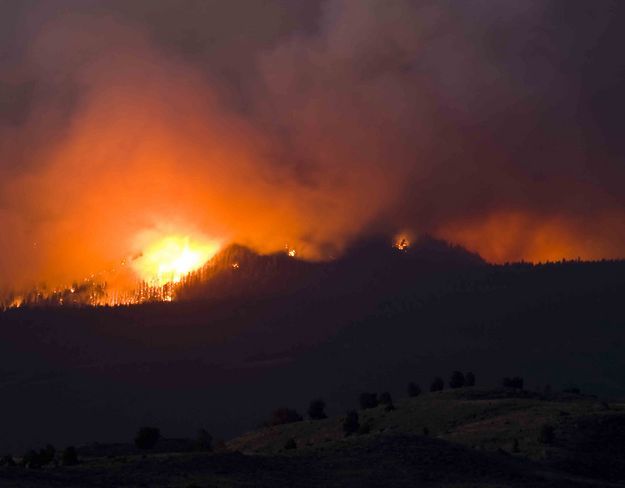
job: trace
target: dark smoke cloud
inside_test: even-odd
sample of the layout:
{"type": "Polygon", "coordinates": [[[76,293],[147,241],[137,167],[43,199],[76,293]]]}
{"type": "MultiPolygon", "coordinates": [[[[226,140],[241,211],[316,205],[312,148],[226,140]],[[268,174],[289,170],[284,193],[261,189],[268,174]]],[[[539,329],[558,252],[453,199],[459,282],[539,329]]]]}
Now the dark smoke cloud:
{"type": "Polygon", "coordinates": [[[224,240],[239,240],[267,252],[293,243],[309,258],[327,258],[341,252],[346,244],[371,231],[430,233],[473,248],[491,260],[623,257],[625,252],[624,140],[622,136],[625,6],[620,1],[516,0],[485,1],[369,0],[286,1],[61,0],[0,2],[0,286],[16,286],[39,280],[58,282],[100,270],[141,249],[141,234],[188,229],[224,240]]]}

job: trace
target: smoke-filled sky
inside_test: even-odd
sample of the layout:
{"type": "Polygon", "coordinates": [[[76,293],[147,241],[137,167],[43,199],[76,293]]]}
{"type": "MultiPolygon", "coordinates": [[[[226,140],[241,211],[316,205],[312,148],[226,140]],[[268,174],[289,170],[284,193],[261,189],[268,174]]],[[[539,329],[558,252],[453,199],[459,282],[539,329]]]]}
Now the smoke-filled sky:
{"type": "Polygon", "coordinates": [[[625,3],[620,1],[522,0],[0,0],[0,289],[40,282],[57,283],[103,270],[141,252],[151,236],[172,234],[196,235],[222,242],[238,241],[265,252],[293,246],[306,258],[334,257],[351,242],[370,233],[428,233],[461,244],[492,261],[625,257],[625,90],[625,3]]]}

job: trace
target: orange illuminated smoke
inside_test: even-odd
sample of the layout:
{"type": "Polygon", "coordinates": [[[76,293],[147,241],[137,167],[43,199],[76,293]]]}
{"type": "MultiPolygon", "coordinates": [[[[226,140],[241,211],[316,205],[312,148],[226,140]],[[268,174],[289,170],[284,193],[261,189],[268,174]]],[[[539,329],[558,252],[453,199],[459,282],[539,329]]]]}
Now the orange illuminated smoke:
{"type": "Polygon", "coordinates": [[[187,274],[200,268],[218,252],[220,245],[214,241],[193,241],[189,237],[167,236],[149,245],[138,258],[133,261],[132,267],[142,281],[154,286],[160,286],[170,283],[178,283],[187,274]]]}

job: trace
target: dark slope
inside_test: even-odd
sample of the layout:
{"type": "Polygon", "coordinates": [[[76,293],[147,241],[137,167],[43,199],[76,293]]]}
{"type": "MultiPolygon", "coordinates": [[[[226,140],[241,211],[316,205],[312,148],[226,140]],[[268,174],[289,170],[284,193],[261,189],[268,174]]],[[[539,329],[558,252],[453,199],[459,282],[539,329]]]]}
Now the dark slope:
{"type": "Polygon", "coordinates": [[[423,281],[426,276],[482,267],[486,264],[480,257],[461,248],[426,236],[405,250],[397,250],[387,238],[375,237],[356,243],[340,258],[329,262],[308,262],[291,258],[285,253],[259,255],[240,245],[231,245],[215,256],[207,266],[189,277],[177,291],[177,297],[181,300],[222,300],[226,297],[233,297],[239,300],[246,298],[273,297],[284,294],[293,297],[307,297],[314,300],[321,296],[333,297],[361,293],[393,295],[397,290],[423,281]]]}
{"type": "Polygon", "coordinates": [[[101,309],[57,308],[19,309],[0,314],[0,394],[3,398],[0,446],[14,452],[48,442],[58,444],[125,440],[142,424],[157,424],[168,437],[186,436],[202,425],[218,436],[230,437],[259,424],[274,407],[285,404],[303,409],[312,397],[323,396],[335,414],[353,406],[361,390],[402,392],[410,379],[426,384],[435,375],[447,376],[452,369],[474,369],[481,384],[496,382],[502,375],[522,374],[528,383],[561,385],[572,382],[587,390],[619,395],[625,392],[625,339],[621,306],[625,288],[625,263],[574,263],[537,267],[526,265],[492,267],[464,250],[427,240],[402,253],[382,241],[371,240],[352,249],[345,257],[330,263],[306,263],[281,255],[260,257],[243,248],[230,248],[207,283],[186,283],[187,302],[101,309]]]}
{"type": "Polygon", "coordinates": [[[467,388],[441,392],[398,401],[396,410],[388,411],[383,407],[361,410],[359,414],[361,425],[368,425],[367,431],[345,437],[342,430],[343,416],[313,421],[303,421],[259,429],[235,439],[213,453],[192,451],[192,442],[159,441],[154,452],[144,453],[129,445],[97,445],[78,448],[81,465],[63,468],[47,466],[42,469],[0,468],[0,485],[8,487],[41,487],[46,486],[81,487],[136,486],[165,487],[243,486],[352,487],[372,486],[487,487],[545,487],[622,486],[625,465],[617,452],[612,454],[605,448],[596,449],[597,433],[570,428],[573,423],[604,424],[620,428],[601,431],[601,441],[615,447],[622,446],[621,429],[625,422],[625,411],[622,405],[603,406],[587,395],[531,392],[505,389],[467,388]],[[540,428],[546,421],[556,427],[555,440],[547,445],[539,440],[540,428]],[[284,449],[288,439],[295,441],[295,449],[284,449]],[[429,435],[423,436],[423,426],[428,426],[429,435]]]}
{"type": "Polygon", "coordinates": [[[443,441],[422,436],[388,435],[368,438],[350,438],[323,448],[273,455],[247,455],[236,452],[216,454],[180,454],[88,460],[80,466],[39,470],[29,470],[17,468],[0,468],[0,481],[5,488],[76,487],[134,487],[139,486],[162,487],[272,487],[281,486],[304,487],[412,487],[416,486],[461,488],[493,486],[502,487],[606,487],[614,485],[596,480],[575,476],[545,468],[528,461],[511,458],[505,455],[479,452],[443,441]]]}

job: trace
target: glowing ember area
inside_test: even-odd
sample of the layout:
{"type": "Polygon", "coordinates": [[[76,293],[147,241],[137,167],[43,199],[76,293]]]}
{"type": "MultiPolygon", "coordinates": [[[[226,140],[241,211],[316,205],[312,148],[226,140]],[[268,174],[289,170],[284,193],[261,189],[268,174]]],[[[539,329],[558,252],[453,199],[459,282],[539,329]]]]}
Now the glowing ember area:
{"type": "Polygon", "coordinates": [[[401,251],[405,250],[410,246],[410,242],[408,238],[404,235],[401,235],[396,238],[394,245],[395,248],[401,251]]]}
{"type": "Polygon", "coordinates": [[[168,283],[178,283],[186,275],[198,269],[214,256],[218,251],[221,245],[214,241],[201,242],[193,241],[188,237],[168,236],[148,246],[141,255],[131,263],[140,280],[153,286],[162,286],[168,283]]]}

